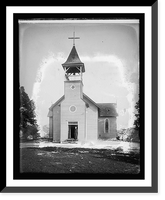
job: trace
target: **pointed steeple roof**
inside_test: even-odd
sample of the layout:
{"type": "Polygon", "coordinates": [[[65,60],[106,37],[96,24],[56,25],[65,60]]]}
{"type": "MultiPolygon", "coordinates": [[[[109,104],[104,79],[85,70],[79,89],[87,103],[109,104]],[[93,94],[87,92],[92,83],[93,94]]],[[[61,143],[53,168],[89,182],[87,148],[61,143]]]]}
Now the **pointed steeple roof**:
{"type": "Polygon", "coordinates": [[[83,64],[80,59],[76,50],[75,46],[73,46],[71,51],[65,63],[62,64],[63,68],[68,67],[72,67],[70,68],[75,67],[83,66],[82,67],[82,72],[85,72],[84,62],[83,64]]]}

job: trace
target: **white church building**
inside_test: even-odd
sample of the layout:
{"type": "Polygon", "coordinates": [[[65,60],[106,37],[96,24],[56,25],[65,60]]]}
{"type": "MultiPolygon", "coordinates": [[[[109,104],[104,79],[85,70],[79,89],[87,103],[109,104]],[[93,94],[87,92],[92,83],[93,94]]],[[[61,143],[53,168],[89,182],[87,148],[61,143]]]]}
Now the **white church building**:
{"type": "MultiPolygon", "coordinates": [[[[117,134],[117,125],[116,121],[118,115],[116,109],[116,103],[97,103],[93,101],[90,97],[83,93],[83,80],[82,82],[83,73],[85,73],[85,65],[81,61],[79,57],[74,42],[73,46],[69,55],[65,63],[62,64],[64,71],[66,79],[64,82],[64,95],[52,105],[49,109],[48,115],[49,119],[49,137],[53,142],[76,141],[95,141],[98,139],[107,139],[116,138],[117,134]]],[[[73,40],[77,39],[76,37],[72,37],[73,40]]]]}

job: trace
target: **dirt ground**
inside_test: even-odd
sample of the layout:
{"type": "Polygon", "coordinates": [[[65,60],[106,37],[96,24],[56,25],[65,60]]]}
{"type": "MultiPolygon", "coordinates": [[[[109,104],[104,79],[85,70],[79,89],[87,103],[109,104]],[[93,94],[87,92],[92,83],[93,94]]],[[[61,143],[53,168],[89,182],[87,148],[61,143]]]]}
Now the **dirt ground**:
{"type": "Polygon", "coordinates": [[[138,152],[132,151],[128,153],[123,152],[120,148],[114,150],[110,149],[103,149],[73,148],[47,147],[40,148],[36,147],[29,147],[25,148],[20,148],[20,173],[47,173],[51,174],[66,173],[66,174],[71,173],[99,173],[122,174],[138,174],[140,170],[140,156],[138,152]]]}

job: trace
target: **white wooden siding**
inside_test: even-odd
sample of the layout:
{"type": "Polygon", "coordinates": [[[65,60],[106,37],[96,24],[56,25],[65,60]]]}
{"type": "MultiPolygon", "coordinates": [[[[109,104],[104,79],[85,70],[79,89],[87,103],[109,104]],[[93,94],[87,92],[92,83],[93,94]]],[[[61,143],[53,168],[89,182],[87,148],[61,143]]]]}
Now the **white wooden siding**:
{"type": "Polygon", "coordinates": [[[49,138],[52,139],[53,137],[53,117],[49,117],[49,138]]]}
{"type": "Polygon", "coordinates": [[[64,88],[65,94],[65,98],[62,102],[61,105],[61,141],[68,139],[68,122],[78,122],[78,140],[84,140],[85,134],[85,125],[84,127],[85,121],[85,102],[81,99],[82,95],[82,83],[79,81],[65,81],[65,90],[64,88]],[[76,111],[75,112],[71,112],[70,109],[69,109],[71,105],[73,105],[76,107],[76,111]],[[73,85],[75,86],[75,89],[71,89],[72,84],[73,85]]]}
{"type": "Polygon", "coordinates": [[[98,132],[99,138],[107,139],[116,138],[117,134],[116,125],[117,127],[116,122],[116,117],[99,117],[98,120],[98,132]],[[109,129],[108,133],[105,133],[105,119],[109,118],[107,119],[109,119],[109,129]]]}
{"type": "Polygon", "coordinates": [[[60,131],[61,133],[60,128],[60,115],[61,111],[60,111],[61,109],[59,105],[56,105],[53,109],[53,141],[56,142],[60,142],[60,131]]]}
{"type": "Polygon", "coordinates": [[[94,141],[98,139],[98,108],[90,102],[91,101],[85,100],[88,102],[89,106],[90,107],[86,108],[86,127],[87,125],[86,132],[86,136],[87,140],[92,141],[94,141]]]}

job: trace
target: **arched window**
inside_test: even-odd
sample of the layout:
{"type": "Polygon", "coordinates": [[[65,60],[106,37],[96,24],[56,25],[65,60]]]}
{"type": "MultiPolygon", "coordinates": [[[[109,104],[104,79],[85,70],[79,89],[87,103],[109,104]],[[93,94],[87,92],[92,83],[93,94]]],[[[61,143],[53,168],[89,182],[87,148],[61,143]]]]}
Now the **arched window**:
{"type": "Polygon", "coordinates": [[[107,133],[109,132],[109,119],[106,118],[104,121],[104,132],[107,133]]]}

